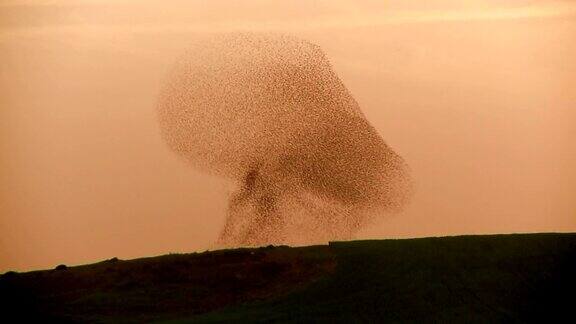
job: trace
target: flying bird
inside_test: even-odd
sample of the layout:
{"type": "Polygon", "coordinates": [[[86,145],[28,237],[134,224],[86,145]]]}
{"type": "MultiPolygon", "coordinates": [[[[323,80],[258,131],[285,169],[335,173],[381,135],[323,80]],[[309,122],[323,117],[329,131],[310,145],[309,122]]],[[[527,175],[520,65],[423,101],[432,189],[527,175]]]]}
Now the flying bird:
{"type": "Polygon", "coordinates": [[[408,167],[402,158],[389,147],[365,118],[358,104],[336,74],[322,49],[313,43],[292,36],[254,33],[237,33],[207,37],[197,40],[173,67],[162,89],[158,102],[158,116],[162,136],[169,147],[193,166],[209,173],[228,178],[237,184],[237,190],[230,198],[227,218],[219,238],[221,246],[246,246],[276,243],[303,244],[340,239],[349,239],[374,215],[401,210],[409,200],[412,190],[408,167]]]}

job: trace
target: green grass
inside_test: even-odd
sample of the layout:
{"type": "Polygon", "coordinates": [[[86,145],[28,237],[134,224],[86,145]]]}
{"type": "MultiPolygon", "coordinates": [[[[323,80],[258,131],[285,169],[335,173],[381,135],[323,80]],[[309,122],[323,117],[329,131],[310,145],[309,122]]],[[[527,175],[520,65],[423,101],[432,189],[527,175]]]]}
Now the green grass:
{"type": "Polygon", "coordinates": [[[35,316],[47,316],[74,321],[117,322],[140,322],[144,321],[212,323],[227,322],[323,322],[338,323],[361,322],[512,322],[573,322],[576,298],[576,234],[517,234],[412,239],[339,242],[324,246],[293,248],[286,247],[219,251],[200,254],[178,255],[111,263],[102,263],[58,271],[54,270],[4,276],[0,281],[0,295],[20,294],[19,298],[12,298],[13,310],[22,305],[36,311],[35,316]],[[212,304],[203,304],[204,299],[213,300],[212,304]]]}

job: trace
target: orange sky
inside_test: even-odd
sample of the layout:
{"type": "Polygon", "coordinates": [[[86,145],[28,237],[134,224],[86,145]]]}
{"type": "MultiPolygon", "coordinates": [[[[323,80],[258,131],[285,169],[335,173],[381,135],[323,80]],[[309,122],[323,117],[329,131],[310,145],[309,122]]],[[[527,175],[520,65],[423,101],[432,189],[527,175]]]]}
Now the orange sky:
{"type": "Polygon", "coordinates": [[[204,175],[182,163],[161,141],[154,108],[160,85],[171,63],[194,37],[202,33],[247,30],[287,32],[319,43],[373,125],[383,137],[410,164],[418,188],[412,204],[400,215],[384,215],[378,223],[362,232],[361,238],[407,237],[483,233],[576,231],[576,144],[576,59],[576,3],[571,1],[423,1],[325,1],[279,1],[247,0],[240,5],[220,0],[173,3],[169,8],[158,2],[114,1],[3,1],[0,5],[0,168],[0,271],[48,268],[60,263],[80,264],[112,257],[126,258],[209,249],[224,221],[227,197],[233,188],[223,180],[204,175]]]}

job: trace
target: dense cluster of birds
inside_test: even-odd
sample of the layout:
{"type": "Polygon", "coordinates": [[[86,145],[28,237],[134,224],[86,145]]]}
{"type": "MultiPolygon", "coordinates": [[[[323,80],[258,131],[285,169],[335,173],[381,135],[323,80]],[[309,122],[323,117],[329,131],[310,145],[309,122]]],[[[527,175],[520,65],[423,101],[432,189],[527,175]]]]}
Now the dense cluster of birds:
{"type": "Polygon", "coordinates": [[[410,198],[411,183],[406,164],[383,140],[364,117],[357,103],[335,73],[320,47],[302,39],[284,35],[239,33],[207,37],[197,40],[174,66],[161,92],[158,104],[158,114],[162,135],[168,146],[194,166],[210,173],[229,178],[237,183],[238,189],[230,198],[227,218],[219,239],[221,246],[246,246],[270,244],[308,244],[350,238],[375,215],[400,210],[410,198]]]}

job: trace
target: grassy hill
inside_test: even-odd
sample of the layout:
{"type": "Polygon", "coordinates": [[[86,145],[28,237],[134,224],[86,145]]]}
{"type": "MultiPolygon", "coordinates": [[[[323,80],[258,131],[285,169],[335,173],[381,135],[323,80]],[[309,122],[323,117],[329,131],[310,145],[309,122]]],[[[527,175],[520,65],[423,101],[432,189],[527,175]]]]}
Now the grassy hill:
{"type": "Polygon", "coordinates": [[[284,247],[226,250],[189,254],[177,254],[125,261],[113,259],[90,265],[24,273],[9,272],[0,277],[0,299],[4,314],[14,313],[20,320],[53,319],[65,322],[198,322],[202,323],[235,322],[544,322],[574,322],[576,315],[576,234],[514,234],[411,239],[338,242],[329,245],[294,248],[284,247]]]}

